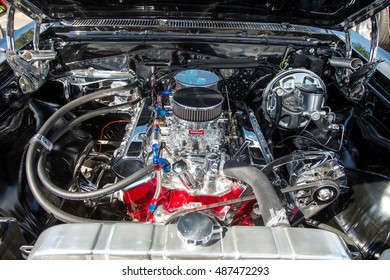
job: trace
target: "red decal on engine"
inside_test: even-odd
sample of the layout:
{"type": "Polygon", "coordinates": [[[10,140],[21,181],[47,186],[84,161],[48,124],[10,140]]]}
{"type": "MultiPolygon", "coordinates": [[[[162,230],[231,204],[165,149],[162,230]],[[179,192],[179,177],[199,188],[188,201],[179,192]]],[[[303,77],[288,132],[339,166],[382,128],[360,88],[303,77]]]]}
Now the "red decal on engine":
{"type": "Polygon", "coordinates": [[[201,129],[197,130],[189,130],[189,134],[194,135],[204,135],[204,130],[199,130],[201,129]]]}

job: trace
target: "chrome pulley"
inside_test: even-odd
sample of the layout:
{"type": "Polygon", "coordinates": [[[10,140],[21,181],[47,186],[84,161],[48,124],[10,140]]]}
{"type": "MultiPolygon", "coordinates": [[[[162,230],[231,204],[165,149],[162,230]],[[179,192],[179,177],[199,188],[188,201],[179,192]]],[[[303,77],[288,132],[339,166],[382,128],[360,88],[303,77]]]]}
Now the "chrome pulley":
{"type": "Polygon", "coordinates": [[[338,197],[340,193],[340,190],[337,184],[333,183],[334,184],[331,184],[320,186],[315,189],[312,194],[312,198],[314,202],[318,205],[330,204],[331,203],[335,201],[338,197]]]}

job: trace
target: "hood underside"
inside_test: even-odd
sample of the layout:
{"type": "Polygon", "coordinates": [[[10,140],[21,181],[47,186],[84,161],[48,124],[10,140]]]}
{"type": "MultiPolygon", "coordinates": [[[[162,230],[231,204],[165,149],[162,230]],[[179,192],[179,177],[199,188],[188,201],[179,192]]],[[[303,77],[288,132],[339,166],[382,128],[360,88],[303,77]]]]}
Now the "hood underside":
{"type": "Polygon", "coordinates": [[[390,0],[318,0],[314,1],[304,0],[235,1],[227,0],[217,2],[200,0],[195,2],[191,0],[171,1],[149,1],[127,0],[101,1],[81,0],[9,0],[10,3],[33,18],[41,20],[45,22],[65,20],[103,18],[107,19],[114,18],[150,18],[183,19],[228,20],[285,23],[315,26],[325,28],[341,29],[350,27],[359,22],[365,20],[390,4],[390,0]]]}

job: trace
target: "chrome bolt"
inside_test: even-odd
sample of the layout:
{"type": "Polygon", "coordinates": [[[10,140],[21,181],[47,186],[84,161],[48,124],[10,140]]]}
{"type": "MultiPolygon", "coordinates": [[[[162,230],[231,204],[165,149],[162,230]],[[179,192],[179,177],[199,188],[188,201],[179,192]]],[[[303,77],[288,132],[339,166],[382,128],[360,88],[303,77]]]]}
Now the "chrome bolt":
{"type": "Polygon", "coordinates": [[[333,192],[329,189],[321,189],[318,193],[317,198],[321,201],[326,201],[330,200],[333,196],[333,192]]]}

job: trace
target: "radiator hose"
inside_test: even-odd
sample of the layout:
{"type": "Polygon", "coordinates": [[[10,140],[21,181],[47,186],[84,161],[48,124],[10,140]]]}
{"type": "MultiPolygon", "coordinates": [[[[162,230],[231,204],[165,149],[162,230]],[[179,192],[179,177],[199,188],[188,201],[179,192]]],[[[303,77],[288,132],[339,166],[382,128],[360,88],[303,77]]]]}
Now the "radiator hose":
{"type": "Polygon", "coordinates": [[[273,227],[284,226],[290,226],[284,209],[271,183],[264,173],[255,167],[241,162],[231,160],[225,162],[222,169],[222,175],[234,179],[245,182],[252,188],[259,206],[264,223],[267,226],[273,227]]]}

